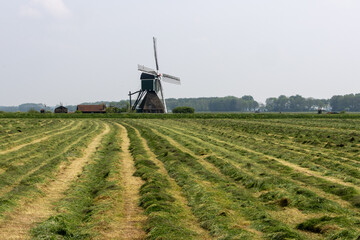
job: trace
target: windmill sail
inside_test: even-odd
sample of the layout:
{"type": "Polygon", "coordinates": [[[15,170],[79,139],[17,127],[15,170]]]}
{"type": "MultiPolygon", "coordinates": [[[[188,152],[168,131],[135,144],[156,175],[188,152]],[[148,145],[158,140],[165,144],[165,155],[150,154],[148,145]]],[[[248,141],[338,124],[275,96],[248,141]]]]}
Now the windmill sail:
{"type": "Polygon", "coordinates": [[[165,82],[171,83],[179,85],[182,83],[180,83],[180,79],[181,78],[177,77],[170,75],[166,74],[162,74],[162,78],[161,80],[165,82]]]}
{"type": "Polygon", "coordinates": [[[161,96],[161,100],[164,106],[164,113],[167,113],[167,109],[164,96],[162,85],[160,81],[159,82],[160,92],[161,96]]]}
{"type": "Polygon", "coordinates": [[[157,38],[153,37],[154,52],[155,61],[156,65],[156,70],[159,71],[159,67],[158,63],[157,54],[156,39],[157,38]]]}
{"type": "Polygon", "coordinates": [[[142,65],[139,65],[138,63],[138,69],[139,71],[154,75],[155,77],[157,74],[157,73],[154,69],[146,67],[142,65]]]}

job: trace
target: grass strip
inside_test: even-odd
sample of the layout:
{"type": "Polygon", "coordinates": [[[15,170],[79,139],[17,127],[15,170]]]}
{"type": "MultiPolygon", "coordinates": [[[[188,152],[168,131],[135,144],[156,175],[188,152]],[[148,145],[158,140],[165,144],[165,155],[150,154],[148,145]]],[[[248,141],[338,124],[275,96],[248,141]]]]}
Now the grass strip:
{"type": "MultiPolygon", "coordinates": [[[[4,181],[1,182],[10,185],[15,182],[25,174],[26,176],[7,193],[0,197],[0,216],[6,212],[12,210],[17,204],[18,200],[23,198],[30,197],[34,197],[42,194],[41,190],[39,189],[37,185],[46,181],[54,177],[56,170],[62,162],[69,162],[68,155],[69,154],[73,156],[82,154],[81,150],[86,147],[92,136],[96,134],[99,129],[95,128],[96,127],[91,125],[84,132],[86,137],[82,139],[68,150],[66,153],[52,157],[48,159],[48,155],[46,154],[41,158],[38,159],[42,160],[47,162],[27,176],[25,173],[31,169],[24,169],[21,167],[14,167],[14,171],[10,171],[14,175],[4,174],[0,175],[4,181]]],[[[76,141],[80,137],[77,135],[72,135],[71,137],[72,141],[76,141]]],[[[25,164],[28,168],[32,168],[37,167],[31,165],[25,164]]],[[[67,142],[64,146],[69,143],[67,142]]]]}
{"type": "Polygon", "coordinates": [[[222,195],[222,198],[229,198],[233,203],[232,208],[241,210],[246,218],[252,221],[252,226],[256,229],[266,234],[266,238],[271,239],[284,239],[288,238],[299,239],[303,239],[298,233],[282,223],[272,219],[260,206],[256,204],[256,199],[254,199],[242,189],[233,184],[228,183],[218,176],[205,170],[202,165],[198,163],[196,159],[174,147],[166,140],[154,134],[149,128],[136,125],[148,142],[150,146],[158,156],[159,159],[164,162],[165,166],[171,175],[184,190],[194,214],[200,221],[202,226],[210,231],[212,235],[220,239],[230,239],[234,238],[249,239],[254,239],[254,235],[244,229],[240,229],[233,225],[228,215],[229,211],[216,201],[216,192],[212,193],[205,187],[196,180],[196,175],[207,181],[212,181],[217,192],[217,196],[222,195]]]}
{"type": "Polygon", "coordinates": [[[96,154],[92,162],[84,167],[84,171],[72,185],[70,189],[66,192],[66,197],[58,203],[58,208],[59,214],[52,216],[31,230],[32,235],[34,239],[91,239],[97,235],[96,228],[100,221],[105,221],[98,216],[112,208],[112,204],[107,201],[99,201],[97,200],[107,196],[112,196],[115,191],[118,192],[121,186],[117,185],[114,180],[109,180],[109,176],[112,176],[116,170],[115,166],[118,160],[119,151],[121,151],[117,136],[118,132],[117,128],[111,126],[111,132],[103,138],[101,148],[97,150],[96,154]]]}
{"type": "Polygon", "coordinates": [[[135,176],[141,177],[145,182],[141,187],[140,192],[141,196],[140,201],[140,206],[144,208],[145,212],[148,216],[145,228],[147,235],[147,239],[155,240],[156,239],[195,239],[199,238],[196,233],[187,228],[182,218],[182,213],[183,211],[180,205],[175,202],[175,198],[170,195],[169,192],[170,184],[166,177],[158,171],[158,168],[154,162],[152,162],[144,149],[141,141],[137,136],[134,129],[125,124],[130,140],[130,150],[135,162],[136,171],[135,176]]]}
{"type": "MultiPolygon", "coordinates": [[[[266,165],[266,167],[272,169],[276,171],[284,172],[293,179],[311,185],[324,191],[325,192],[336,195],[344,200],[350,202],[354,206],[358,208],[360,207],[360,196],[358,192],[354,188],[331,182],[312,176],[308,176],[304,174],[295,172],[290,169],[279,164],[274,161],[262,159],[261,163],[266,165]]],[[[236,152],[244,154],[241,150],[237,151],[233,145],[222,143],[220,143],[205,135],[190,133],[190,134],[200,138],[200,139],[209,143],[212,143],[216,146],[222,147],[232,152],[236,152]]],[[[327,200],[321,198],[317,198],[317,199],[314,203],[318,202],[318,204],[311,204],[306,207],[302,203],[301,210],[306,210],[316,209],[315,206],[319,206],[319,209],[323,209],[326,205],[324,205],[327,200]],[[322,199],[322,201],[318,200],[322,199]]],[[[266,147],[266,149],[261,147],[261,144],[258,144],[255,148],[255,150],[271,154],[275,150],[269,146],[266,147]]],[[[316,198],[316,194],[310,194],[310,191],[307,190],[305,191],[298,189],[296,189],[297,195],[303,193],[305,194],[307,198],[311,195],[311,196],[316,198]]],[[[263,184],[255,183],[254,187],[255,186],[263,186],[267,184],[271,184],[268,178],[263,184]]],[[[246,151],[244,157],[249,157],[255,154],[246,151]]],[[[223,169],[227,166],[223,163],[217,166],[223,169]]],[[[239,172],[236,176],[242,179],[249,179],[245,176],[239,176],[239,172]]],[[[276,177],[275,181],[271,181],[273,182],[280,181],[282,177],[276,177]]],[[[275,185],[283,186],[283,183],[279,182],[275,185]]],[[[330,211],[334,211],[334,205],[332,208],[328,203],[327,205],[333,209],[330,211]]],[[[256,179],[250,181],[250,185],[254,181],[256,179]]],[[[232,167],[232,171],[236,171],[232,167]]],[[[212,160],[209,157],[208,160],[212,160]]],[[[217,161],[221,161],[219,158],[217,161]]],[[[267,174],[263,175],[267,177],[267,174]]],[[[222,137],[216,136],[220,138],[222,137]]]]}

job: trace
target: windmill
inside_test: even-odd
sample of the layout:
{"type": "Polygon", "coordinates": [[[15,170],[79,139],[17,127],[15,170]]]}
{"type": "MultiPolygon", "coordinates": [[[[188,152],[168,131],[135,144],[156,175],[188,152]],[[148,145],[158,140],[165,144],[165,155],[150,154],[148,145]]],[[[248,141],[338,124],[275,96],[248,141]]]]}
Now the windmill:
{"type": "Polygon", "coordinates": [[[129,92],[130,102],[130,109],[138,112],[155,113],[167,113],[167,110],[163,91],[162,82],[166,82],[175,84],[180,85],[180,78],[167,74],[163,74],[159,72],[159,66],[157,57],[157,53],[156,38],[153,37],[154,56],[155,58],[156,70],[146,67],[142,65],[138,65],[138,69],[141,73],[140,77],[141,83],[141,89],[133,93],[129,92]],[[138,94],[136,101],[132,106],[131,102],[131,95],[138,94]]]}

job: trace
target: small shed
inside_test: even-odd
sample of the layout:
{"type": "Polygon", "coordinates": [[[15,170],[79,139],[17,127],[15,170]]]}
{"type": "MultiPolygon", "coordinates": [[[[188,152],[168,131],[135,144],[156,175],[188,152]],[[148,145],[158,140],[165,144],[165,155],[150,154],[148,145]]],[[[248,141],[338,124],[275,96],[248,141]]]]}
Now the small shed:
{"type": "Polygon", "coordinates": [[[58,106],[60,107],[55,108],[54,113],[68,113],[68,109],[67,108],[63,106],[58,106]]]}
{"type": "Polygon", "coordinates": [[[79,105],[77,106],[77,110],[82,112],[83,113],[106,113],[106,106],[103,104],[99,105],[79,105]]]}

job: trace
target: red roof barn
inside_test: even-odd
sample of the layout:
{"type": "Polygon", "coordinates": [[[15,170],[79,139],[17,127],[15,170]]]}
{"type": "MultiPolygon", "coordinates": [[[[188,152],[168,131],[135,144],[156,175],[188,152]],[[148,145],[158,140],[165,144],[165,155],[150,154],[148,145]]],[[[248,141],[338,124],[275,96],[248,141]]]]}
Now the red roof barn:
{"type": "Polygon", "coordinates": [[[79,105],[77,106],[77,110],[82,112],[83,113],[106,113],[106,106],[102,104],[103,105],[79,105]]]}

